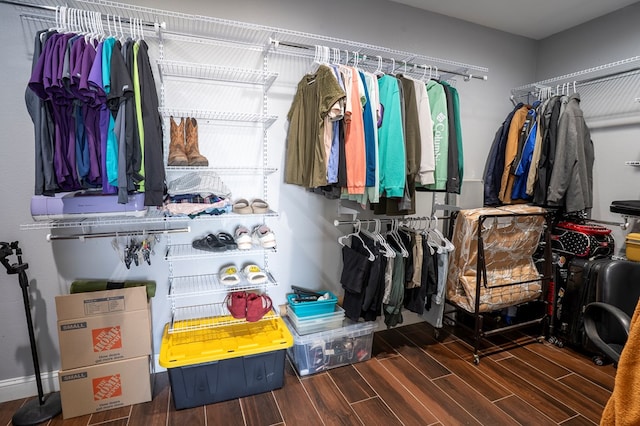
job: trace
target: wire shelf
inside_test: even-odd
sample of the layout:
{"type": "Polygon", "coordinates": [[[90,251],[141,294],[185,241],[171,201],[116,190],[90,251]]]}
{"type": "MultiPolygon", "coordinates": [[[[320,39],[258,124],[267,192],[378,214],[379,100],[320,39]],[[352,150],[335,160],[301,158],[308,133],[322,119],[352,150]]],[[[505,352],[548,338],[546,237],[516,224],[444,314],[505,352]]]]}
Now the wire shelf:
{"type": "Polygon", "coordinates": [[[217,215],[203,215],[192,218],[185,216],[165,216],[163,212],[159,209],[149,209],[145,217],[129,217],[125,216],[111,217],[94,217],[83,219],[57,220],[36,222],[29,224],[23,224],[19,226],[21,230],[65,229],[78,228],[89,229],[97,227],[102,227],[132,225],[156,224],[160,223],[171,224],[177,223],[184,224],[193,221],[214,221],[225,220],[229,218],[266,217],[278,216],[277,212],[270,210],[265,213],[246,214],[228,213],[217,215]]]}
{"type": "Polygon", "coordinates": [[[225,294],[231,291],[263,290],[269,287],[278,286],[270,272],[266,271],[268,279],[266,282],[259,284],[253,284],[248,282],[241,272],[239,272],[241,279],[240,283],[232,286],[221,284],[219,278],[219,274],[212,274],[192,276],[183,276],[171,278],[170,288],[168,296],[169,299],[177,299],[191,297],[198,297],[215,294],[225,294]]]}
{"type": "MultiPolygon", "coordinates": [[[[171,325],[168,330],[169,334],[204,330],[229,325],[246,323],[246,319],[237,319],[231,316],[224,303],[216,303],[214,304],[192,306],[181,308],[174,308],[171,323],[171,325]]],[[[263,316],[259,321],[268,321],[278,317],[274,310],[272,310],[263,316]]]]}
{"type": "MultiPolygon", "coordinates": [[[[66,5],[71,7],[134,18],[156,23],[165,28],[162,33],[176,36],[189,36],[193,41],[197,38],[213,42],[232,43],[238,46],[246,46],[247,50],[267,49],[271,52],[281,52],[287,49],[284,44],[291,46],[302,45],[326,45],[333,48],[355,52],[372,58],[378,55],[393,57],[398,65],[404,61],[436,66],[445,65],[463,72],[488,73],[488,67],[469,64],[454,60],[440,58],[348,40],[291,30],[205,16],[188,14],[125,4],[102,0],[67,0],[66,5]]],[[[58,0],[21,0],[22,3],[36,5],[60,5],[58,0]]],[[[313,51],[307,56],[313,59],[313,51]]],[[[301,51],[293,47],[290,51],[301,51]]]]}
{"type": "Polygon", "coordinates": [[[275,168],[245,168],[223,167],[205,167],[173,166],[165,166],[165,172],[190,172],[195,170],[202,171],[213,171],[221,175],[246,175],[250,176],[269,175],[274,173],[279,169],[275,168]]]}
{"type": "Polygon", "coordinates": [[[210,80],[225,82],[232,82],[265,86],[265,91],[269,89],[277,77],[278,73],[270,73],[249,69],[220,66],[167,60],[158,60],[157,63],[162,76],[185,77],[190,78],[210,80]]]}
{"type": "Polygon", "coordinates": [[[277,120],[277,116],[265,115],[259,114],[243,113],[225,112],[205,110],[195,110],[167,108],[159,108],[160,114],[166,117],[172,116],[177,117],[192,117],[205,120],[251,124],[251,123],[264,124],[268,128],[277,120]]]}
{"type": "Polygon", "coordinates": [[[275,249],[265,249],[258,246],[252,246],[252,248],[247,250],[234,249],[230,250],[226,250],[219,252],[211,252],[200,250],[193,248],[191,244],[176,244],[168,247],[165,259],[171,261],[182,260],[205,259],[218,257],[222,256],[226,257],[233,256],[241,256],[249,254],[263,253],[267,251],[270,252],[275,252],[275,249]]]}

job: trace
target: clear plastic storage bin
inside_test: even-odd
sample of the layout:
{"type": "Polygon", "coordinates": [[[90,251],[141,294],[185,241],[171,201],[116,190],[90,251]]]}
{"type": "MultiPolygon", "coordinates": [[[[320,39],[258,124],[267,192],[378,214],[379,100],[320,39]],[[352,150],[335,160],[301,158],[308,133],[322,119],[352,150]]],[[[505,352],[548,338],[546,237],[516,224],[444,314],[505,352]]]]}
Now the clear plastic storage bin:
{"type": "Polygon", "coordinates": [[[303,317],[299,318],[292,309],[288,309],[287,314],[289,321],[294,327],[296,331],[299,335],[305,335],[338,328],[342,327],[345,316],[345,311],[339,306],[335,304],[335,309],[333,312],[303,317]]]}
{"type": "Polygon", "coordinates": [[[287,317],[284,319],[294,339],[294,346],[287,348],[287,353],[298,372],[302,376],[370,359],[372,350],[373,334],[377,326],[376,322],[355,322],[345,319],[341,328],[304,335],[299,335],[287,317]]]}

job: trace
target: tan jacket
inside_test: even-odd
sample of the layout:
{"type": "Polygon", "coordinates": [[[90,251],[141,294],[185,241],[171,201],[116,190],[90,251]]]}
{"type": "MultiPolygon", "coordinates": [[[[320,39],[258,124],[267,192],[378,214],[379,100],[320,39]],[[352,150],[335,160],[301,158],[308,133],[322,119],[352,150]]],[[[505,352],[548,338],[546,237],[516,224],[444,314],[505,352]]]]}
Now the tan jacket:
{"type": "Polygon", "coordinates": [[[503,173],[501,181],[499,196],[500,201],[505,204],[509,204],[512,202],[511,195],[515,176],[510,173],[511,167],[517,156],[518,142],[521,130],[526,120],[528,111],[531,106],[525,105],[518,109],[515,113],[510,124],[505,150],[505,161],[503,173]]]}

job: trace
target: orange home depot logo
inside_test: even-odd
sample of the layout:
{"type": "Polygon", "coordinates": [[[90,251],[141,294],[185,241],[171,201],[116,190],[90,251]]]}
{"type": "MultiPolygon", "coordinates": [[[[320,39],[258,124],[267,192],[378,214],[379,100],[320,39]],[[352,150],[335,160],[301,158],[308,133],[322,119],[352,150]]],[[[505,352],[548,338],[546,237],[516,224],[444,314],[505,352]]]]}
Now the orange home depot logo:
{"type": "Polygon", "coordinates": [[[94,401],[98,401],[114,397],[122,396],[122,387],[119,374],[115,374],[111,376],[106,376],[98,378],[92,380],[94,399],[94,401]]]}
{"type": "Polygon", "coordinates": [[[120,326],[115,326],[98,329],[92,329],[93,345],[93,352],[100,352],[122,348],[122,340],[120,326]]]}

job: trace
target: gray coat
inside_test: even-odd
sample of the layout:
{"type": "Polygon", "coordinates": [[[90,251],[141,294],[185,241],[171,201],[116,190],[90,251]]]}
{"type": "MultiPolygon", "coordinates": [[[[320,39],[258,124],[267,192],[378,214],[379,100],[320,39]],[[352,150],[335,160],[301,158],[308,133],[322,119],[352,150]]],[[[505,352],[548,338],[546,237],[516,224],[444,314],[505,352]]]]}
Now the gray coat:
{"type": "Polygon", "coordinates": [[[574,212],[593,208],[593,176],[594,150],[589,130],[584,120],[583,113],[580,107],[580,95],[576,93],[570,96],[558,123],[557,144],[555,154],[555,160],[547,192],[549,205],[556,206],[564,206],[567,212],[574,212]]]}

